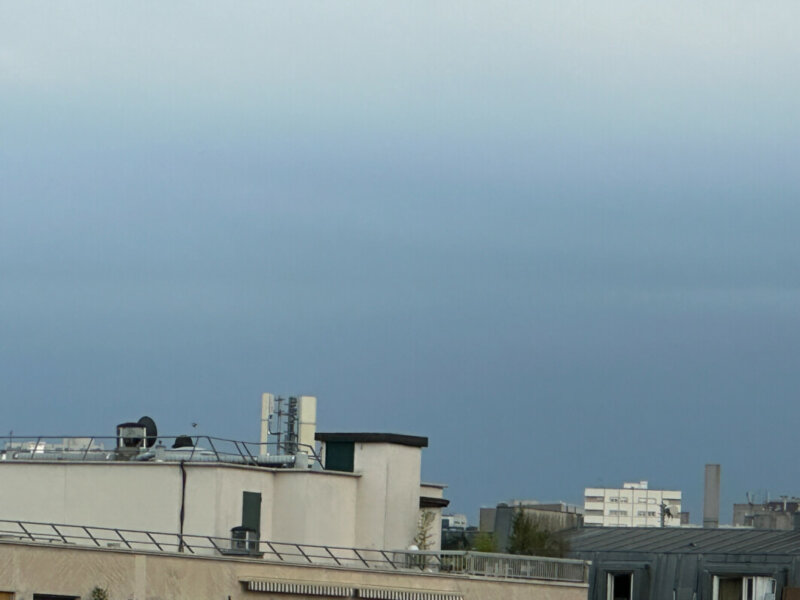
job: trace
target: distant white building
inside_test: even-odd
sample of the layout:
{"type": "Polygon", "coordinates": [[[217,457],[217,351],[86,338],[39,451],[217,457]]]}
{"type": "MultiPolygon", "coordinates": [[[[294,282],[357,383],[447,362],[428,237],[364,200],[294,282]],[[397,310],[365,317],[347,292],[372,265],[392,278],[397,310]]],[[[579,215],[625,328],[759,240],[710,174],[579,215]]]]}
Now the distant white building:
{"type": "Polygon", "coordinates": [[[445,515],[442,515],[442,529],[449,529],[466,530],[468,526],[468,520],[466,515],[462,514],[449,514],[445,515]]]}
{"type": "Polygon", "coordinates": [[[662,527],[662,511],[663,513],[663,526],[676,527],[681,526],[681,492],[674,490],[659,490],[649,489],[647,481],[623,483],[622,488],[586,488],[584,496],[584,524],[588,526],[645,527],[662,527]]]}

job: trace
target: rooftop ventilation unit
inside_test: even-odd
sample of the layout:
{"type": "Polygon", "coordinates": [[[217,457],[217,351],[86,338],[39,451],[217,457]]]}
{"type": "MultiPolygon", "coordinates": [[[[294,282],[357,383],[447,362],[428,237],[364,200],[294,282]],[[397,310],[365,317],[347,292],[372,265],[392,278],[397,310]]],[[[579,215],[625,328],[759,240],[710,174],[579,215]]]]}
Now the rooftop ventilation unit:
{"type": "Polygon", "coordinates": [[[140,450],[149,448],[156,444],[158,434],[156,425],[152,418],[144,416],[136,422],[128,422],[117,425],[117,459],[123,459],[130,458],[138,454],[140,450]]]}

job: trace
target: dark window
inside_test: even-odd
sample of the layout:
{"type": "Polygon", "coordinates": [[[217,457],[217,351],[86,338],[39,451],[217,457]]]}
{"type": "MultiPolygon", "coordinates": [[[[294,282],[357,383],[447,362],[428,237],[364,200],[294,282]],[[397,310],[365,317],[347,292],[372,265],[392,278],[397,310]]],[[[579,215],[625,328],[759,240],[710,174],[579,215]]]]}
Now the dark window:
{"type": "Polygon", "coordinates": [[[33,594],[33,600],[80,600],[79,596],[62,595],[46,594],[33,594]]]}
{"type": "Polygon", "coordinates": [[[326,442],[325,447],[325,469],[337,471],[350,472],[354,472],[354,442],[326,442]]]}
{"type": "Polygon", "coordinates": [[[257,535],[260,539],[261,496],[261,493],[249,492],[243,492],[242,515],[242,526],[256,532],[257,535]]]}
{"type": "Polygon", "coordinates": [[[633,591],[632,587],[633,579],[633,573],[629,572],[623,573],[609,573],[608,580],[608,589],[607,600],[633,600],[633,591]]]}

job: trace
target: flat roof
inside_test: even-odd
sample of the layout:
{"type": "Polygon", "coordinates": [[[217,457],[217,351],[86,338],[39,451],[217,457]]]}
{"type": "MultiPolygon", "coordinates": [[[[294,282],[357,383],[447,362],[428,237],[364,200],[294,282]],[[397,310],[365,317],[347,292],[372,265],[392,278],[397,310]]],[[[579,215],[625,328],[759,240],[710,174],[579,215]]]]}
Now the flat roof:
{"type": "Polygon", "coordinates": [[[448,499],[425,496],[420,496],[419,503],[420,508],[443,508],[448,506],[450,502],[448,499]]]}
{"type": "Polygon", "coordinates": [[[16,459],[14,460],[0,460],[0,469],[16,467],[44,466],[75,467],[79,466],[94,467],[121,468],[129,467],[134,468],[174,468],[182,462],[186,468],[214,468],[243,469],[274,473],[278,475],[299,475],[361,477],[361,473],[330,470],[320,470],[300,468],[290,468],[249,464],[242,464],[219,461],[123,461],[101,460],[58,460],[32,459],[24,460],[16,459]]]}
{"type": "Polygon", "coordinates": [[[448,488],[448,484],[432,482],[422,482],[420,483],[421,487],[428,487],[433,488],[444,489],[448,488]]]}
{"type": "Polygon", "coordinates": [[[363,432],[351,433],[338,432],[332,433],[325,433],[319,432],[315,434],[315,439],[324,442],[347,442],[370,443],[385,443],[403,445],[422,448],[428,446],[428,437],[401,434],[385,433],[367,433],[363,432]]]}

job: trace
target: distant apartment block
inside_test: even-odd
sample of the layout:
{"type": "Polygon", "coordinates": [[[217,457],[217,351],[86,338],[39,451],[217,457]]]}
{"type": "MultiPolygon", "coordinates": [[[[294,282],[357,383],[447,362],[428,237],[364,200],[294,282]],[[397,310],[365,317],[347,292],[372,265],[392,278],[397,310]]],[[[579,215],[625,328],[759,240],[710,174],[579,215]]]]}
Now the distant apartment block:
{"type": "Polygon", "coordinates": [[[649,489],[647,481],[625,482],[621,488],[586,488],[584,503],[584,525],[589,526],[639,527],[665,527],[677,527],[681,525],[681,492],[673,490],[659,490],[649,489]]]}
{"type": "Polygon", "coordinates": [[[786,496],[782,496],[778,499],[759,502],[749,501],[745,503],[733,505],[733,526],[738,527],[750,527],[757,529],[794,530],[800,528],[800,498],[786,496]]]}
{"type": "Polygon", "coordinates": [[[551,532],[560,532],[576,528],[581,525],[581,515],[579,507],[563,502],[544,503],[534,500],[513,500],[499,504],[494,508],[480,508],[480,532],[493,534],[497,552],[507,552],[512,531],[515,514],[521,513],[533,519],[541,529],[551,532]]]}

